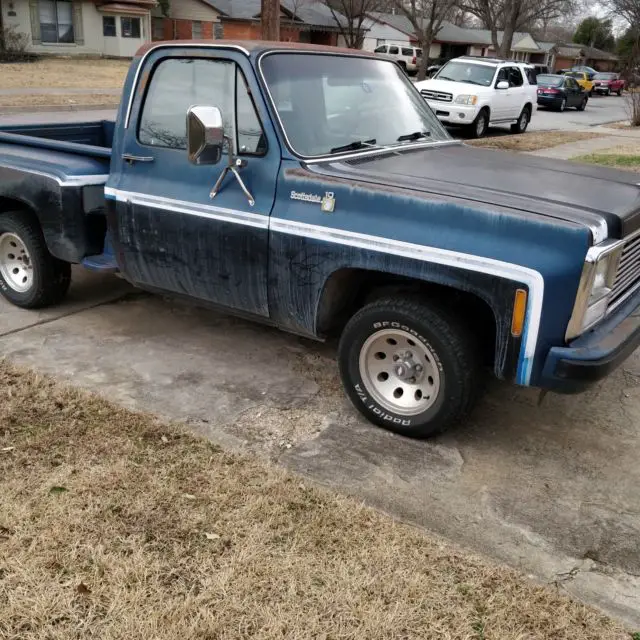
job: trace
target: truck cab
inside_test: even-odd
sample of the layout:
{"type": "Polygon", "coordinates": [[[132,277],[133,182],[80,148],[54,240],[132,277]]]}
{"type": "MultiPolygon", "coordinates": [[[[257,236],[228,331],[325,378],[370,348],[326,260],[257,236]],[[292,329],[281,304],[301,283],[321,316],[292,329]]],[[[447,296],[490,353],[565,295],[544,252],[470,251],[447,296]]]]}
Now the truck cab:
{"type": "Polygon", "coordinates": [[[345,391],[362,414],[376,424],[414,438],[432,435],[459,421],[474,405],[486,366],[503,380],[565,392],[581,391],[623,361],[640,343],[640,191],[629,173],[469,147],[452,138],[397,64],[370,53],[282,43],[170,43],[144,47],[132,63],[115,125],[93,123],[66,129],[0,131],[0,289],[15,304],[31,309],[59,302],[69,286],[71,262],[102,271],[116,271],[139,288],[182,296],[318,340],[339,339],[338,360],[345,391]],[[97,132],[108,131],[109,147],[97,132]]]}

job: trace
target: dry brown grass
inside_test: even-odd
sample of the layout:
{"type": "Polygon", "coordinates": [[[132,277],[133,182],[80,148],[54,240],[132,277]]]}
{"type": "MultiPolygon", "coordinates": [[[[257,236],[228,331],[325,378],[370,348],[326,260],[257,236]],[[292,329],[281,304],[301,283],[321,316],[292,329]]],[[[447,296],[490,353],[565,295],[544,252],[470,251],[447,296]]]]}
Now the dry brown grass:
{"type": "Polygon", "coordinates": [[[302,480],[248,458],[231,455],[152,418],[112,406],[104,401],[0,362],[0,639],[23,640],[121,639],[170,640],[309,638],[364,640],[396,638],[487,640],[605,640],[629,638],[622,628],[598,612],[562,597],[554,589],[533,585],[514,571],[489,563],[347,499],[305,485],[302,480]]]}
{"type": "Polygon", "coordinates": [[[62,106],[80,107],[102,105],[117,107],[120,97],[112,94],[80,94],[58,95],[41,95],[11,95],[13,96],[0,95],[0,108],[5,107],[31,107],[35,106],[42,107],[50,107],[54,108],[62,106]]]}
{"type": "Polygon", "coordinates": [[[48,58],[32,63],[23,63],[1,64],[0,69],[0,89],[37,88],[56,88],[60,87],[69,88],[115,89],[123,86],[130,61],[123,60],[95,59],[97,60],[81,59],[48,58]]]}
{"type": "Polygon", "coordinates": [[[522,151],[520,152],[534,151],[589,139],[603,137],[599,134],[584,132],[546,131],[545,132],[527,133],[523,135],[515,135],[499,136],[469,141],[469,144],[482,147],[505,150],[522,151]]]}

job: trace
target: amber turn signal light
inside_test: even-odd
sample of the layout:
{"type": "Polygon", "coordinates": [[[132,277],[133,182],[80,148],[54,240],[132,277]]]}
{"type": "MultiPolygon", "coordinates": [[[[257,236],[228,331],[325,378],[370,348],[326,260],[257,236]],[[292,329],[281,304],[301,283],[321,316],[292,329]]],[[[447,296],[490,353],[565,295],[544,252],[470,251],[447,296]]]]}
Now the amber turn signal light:
{"type": "Polygon", "coordinates": [[[512,319],[511,332],[514,337],[520,337],[523,331],[525,319],[527,302],[527,292],[522,289],[517,289],[515,295],[512,319]]]}

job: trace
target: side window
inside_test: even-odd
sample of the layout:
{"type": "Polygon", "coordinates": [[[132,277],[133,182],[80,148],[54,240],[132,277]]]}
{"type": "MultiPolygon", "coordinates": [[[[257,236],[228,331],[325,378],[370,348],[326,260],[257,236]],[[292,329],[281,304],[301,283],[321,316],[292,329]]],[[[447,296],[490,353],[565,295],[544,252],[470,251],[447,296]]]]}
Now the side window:
{"type": "Polygon", "coordinates": [[[496,85],[500,82],[505,81],[509,81],[509,68],[505,67],[504,67],[499,70],[496,80],[496,85]]]}
{"type": "Polygon", "coordinates": [[[525,69],[528,81],[530,85],[537,85],[537,72],[535,68],[530,68],[528,67],[525,69]]]}
{"type": "Polygon", "coordinates": [[[236,115],[237,149],[240,154],[262,155],[266,153],[266,139],[243,73],[237,67],[236,86],[236,115]]]}
{"type": "Polygon", "coordinates": [[[523,79],[522,74],[519,67],[511,67],[509,70],[509,82],[511,87],[519,87],[523,85],[523,79]]]}
{"type": "Polygon", "coordinates": [[[399,54],[399,48],[396,46],[390,46],[389,49],[389,54],[395,55],[399,54]]]}
{"type": "Polygon", "coordinates": [[[413,57],[413,50],[410,48],[402,48],[402,55],[408,57],[413,57]]]}
{"type": "Polygon", "coordinates": [[[190,107],[196,105],[217,106],[221,111],[226,132],[230,135],[237,135],[238,151],[253,154],[266,152],[261,126],[243,76],[234,63],[227,61],[199,59],[186,59],[171,58],[160,62],[154,70],[139,119],[138,136],[139,142],[144,145],[182,150],[186,148],[186,115],[190,107]]]}
{"type": "Polygon", "coordinates": [[[387,51],[387,46],[385,45],[383,45],[378,47],[373,51],[376,53],[386,53],[387,51]]]}

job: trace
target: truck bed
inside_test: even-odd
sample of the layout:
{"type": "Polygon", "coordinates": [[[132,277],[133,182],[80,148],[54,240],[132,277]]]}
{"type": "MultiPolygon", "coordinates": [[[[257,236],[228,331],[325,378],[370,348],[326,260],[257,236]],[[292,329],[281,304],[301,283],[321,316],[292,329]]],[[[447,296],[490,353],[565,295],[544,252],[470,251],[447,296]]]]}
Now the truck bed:
{"type": "MultiPolygon", "coordinates": [[[[54,124],[22,125],[0,127],[0,144],[4,143],[63,152],[99,158],[110,158],[115,122],[102,120],[93,122],[54,124]]],[[[0,150],[1,160],[4,150],[0,150]]]]}
{"type": "MultiPolygon", "coordinates": [[[[8,170],[22,172],[33,175],[49,175],[62,184],[105,184],[109,168],[115,122],[107,121],[79,123],[24,125],[0,127],[0,169],[4,168],[8,170]]],[[[9,180],[9,176],[5,171],[5,178],[9,180]]]]}

